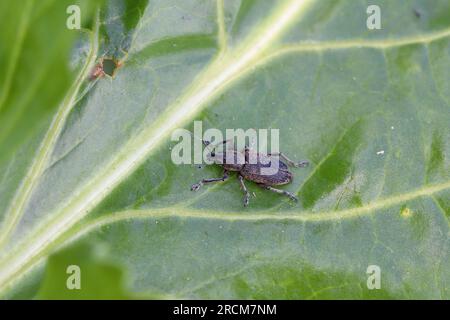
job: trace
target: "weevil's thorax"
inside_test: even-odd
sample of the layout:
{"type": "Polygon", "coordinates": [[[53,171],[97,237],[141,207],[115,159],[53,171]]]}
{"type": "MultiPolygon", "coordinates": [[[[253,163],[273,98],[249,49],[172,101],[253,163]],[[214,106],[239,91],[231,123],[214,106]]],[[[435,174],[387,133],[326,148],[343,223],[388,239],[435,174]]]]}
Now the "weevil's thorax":
{"type": "Polygon", "coordinates": [[[217,152],[209,154],[209,159],[215,163],[221,165],[225,170],[234,171],[240,171],[245,164],[245,157],[244,153],[233,150],[226,150],[223,152],[217,152]]]}

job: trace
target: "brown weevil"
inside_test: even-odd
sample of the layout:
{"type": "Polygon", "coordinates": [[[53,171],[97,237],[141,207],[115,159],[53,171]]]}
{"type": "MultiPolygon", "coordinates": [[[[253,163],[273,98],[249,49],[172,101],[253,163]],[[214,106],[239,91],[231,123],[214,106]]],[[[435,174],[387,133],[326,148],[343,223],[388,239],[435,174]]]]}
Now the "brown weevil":
{"type": "MultiPolygon", "coordinates": [[[[225,152],[216,152],[215,148],[220,145],[226,144],[230,141],[226,140],[214,146],[208,155],[208,159],[224,168],[223,176],[219,178],[211,178],[203,179],[190,187],[192,191],[198,191],[203,184],[224,181],[229,178],[229,172],[233,171],[237,172],[240,186],[244,193],[244,207],[249,204],[250,193],[245,185],[244,180],[254,181],[259,186],[270,191],[287,196],[294,201],[298,201],[297,197],[290,192],[272,187],[275,186],[289,184],[293,179],[293,174],[288,170],[288,165],[295,167],[305,167],[310,163],[307,161],[301,161],[297,163],[291,160],[281,152],[264,154],[255,152],[247,147],[241,152],[234,149],[226,149],[225,152]],[[267,168],[272,166],[272,161],[278,161],[277,172],[270,175],[261,173],[262,168],[267,168]],[[243,161],[237,161],[239,156],[244,157],[243,161]],[[253,161],[248,160],[253,156],[253,161]]],[[[206,147],[210,147],[210,142],[201,140],[206,147]]]]}

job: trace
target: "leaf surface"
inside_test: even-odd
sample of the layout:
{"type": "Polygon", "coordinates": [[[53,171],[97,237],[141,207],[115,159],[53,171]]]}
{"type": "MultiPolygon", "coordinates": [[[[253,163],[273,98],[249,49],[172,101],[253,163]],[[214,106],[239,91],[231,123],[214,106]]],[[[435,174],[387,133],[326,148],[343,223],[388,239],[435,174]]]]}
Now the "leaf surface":
{"type": "MultiPolygon", "coordinates": [[[[43,135],[36,135],[17,152],[39,162],[40,168],[16,164],[13,157],[3,165],[1,202],[3,228],[9,229],[0,252],[0,291],[8,297],[53,297],[52,292],[61,288],[61,274],[49,271],[61,267],[74,250],[90,262],[91,252],[77,247],[101,251],[104,261],[88,263],[87,272],[97,272],[106,265],[117,267],[117,297],[132,296],[190,298],[270,298],[274,299],[361,298],[450,298],[449,218],[450,214],[450,74],[450,10],[448,1],[399,3],[387,1],[381,3],[383,29],[370,31],[366,27],[368,1],[119,1],[106,2],[91,33],[90,51],[95,58],[110,57],[119,62],[113,76],[89,81],[86,74],[76,89],[61,131],[56,133],[47,158],[36,151],[43,135]],[[299,204],[246,183],[253,194],[249,207],[244,209],[237,179],[205,187],[193,194],[189,185],[205,177],[220,176],[220,167],[176,166],[171,160],[171,132],[180,126],[192,130],[192,120],[203,120],[203,128],[280,128],[281,150],[294,159],[308,159],[312,165],[305,169],[293,169],[295,180],[284,188],[299,195],[299,204]],[[381,290],[368,290],[367,283],[367,266],[378,265],[383,273],[381,290]],[[14,205],[18,196],[23,206],[14,205]],[[23,186],[29,186],[29,193],[23,193],[23,186]],[[55,257],[46,258],[62,247],[55,257]],[[123,273],[125,290],[120,288],[123,273]]],[[[93,60],[86,54],[79,56],[89,71],[93,60]]]]}

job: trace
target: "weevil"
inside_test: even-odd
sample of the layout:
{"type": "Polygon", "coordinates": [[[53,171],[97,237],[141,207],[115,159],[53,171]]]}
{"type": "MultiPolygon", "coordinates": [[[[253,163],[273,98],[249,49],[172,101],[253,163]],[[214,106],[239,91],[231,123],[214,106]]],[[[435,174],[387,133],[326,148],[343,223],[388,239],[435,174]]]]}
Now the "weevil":
{"type": "MultiPolygon", "coordinates": [[[[245,184],[244,180],[255,182],[260,187],[273,192],[284,195],[297,202],[298,200],[296,196],[290,192],[272,187],[290,183],[293,179],[293,174],[288,170],[288,165],[299,168],[308,166],[309,162],[305,160],[297,163],[288,158],[284,153],[272,153],[264,154],[255,152],[246,146],[243,151],[238,151],[234,149],[226,149],[225,152],[216,152],[215,148],[220,145],[227,144],[230,140],[225,140],[212,147],[212,151],[206,157],[214,163],[223,167],[223,176],[219,178],[209,178],[203,179],[191,186],[191,191],[196,191],[200,189],[203,184],[225,181],[229,178],[229,173],[233,171],[237,173],[240,186],[244,193],[244,199],[243,197],[244,206],[248,206],[250,197],[250,193],[245,184]],[[273,161],[278,161],[278,169],[276,173],[271,175],[266,175],[261,173],[262,168],[266,168],[271,167],[273,161]],[[237,161],[239,156],[244,156],[244,161],[237,161]],[[252,155],[255,161],[249,161],[252,155]]],[[[207,147],[211,145],[208,141],[202,140],[203,144],[207,147]]]]}

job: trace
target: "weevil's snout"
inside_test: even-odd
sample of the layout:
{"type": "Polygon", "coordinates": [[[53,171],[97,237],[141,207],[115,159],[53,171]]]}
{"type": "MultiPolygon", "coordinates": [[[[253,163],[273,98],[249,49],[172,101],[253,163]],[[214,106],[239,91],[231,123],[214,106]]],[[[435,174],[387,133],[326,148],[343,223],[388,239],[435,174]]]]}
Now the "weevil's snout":
{"type": "Polygon", "coordinates": [[[216,155],[214,151],[210,153],[208,153],[206,157],[209,162],[215,162],[215,157],[216,155]]]}

